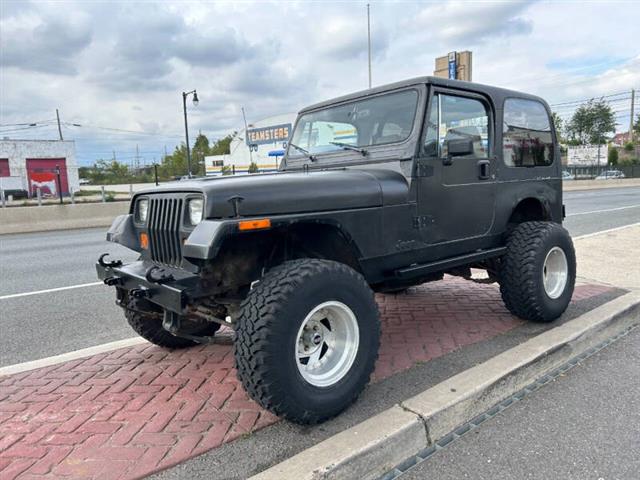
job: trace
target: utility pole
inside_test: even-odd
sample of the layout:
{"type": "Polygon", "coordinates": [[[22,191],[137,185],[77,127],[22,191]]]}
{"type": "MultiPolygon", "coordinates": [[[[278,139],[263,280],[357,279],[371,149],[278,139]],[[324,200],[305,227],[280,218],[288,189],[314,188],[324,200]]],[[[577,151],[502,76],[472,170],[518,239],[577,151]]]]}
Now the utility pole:
{"type": "Polygon", "coordinates": [[[367,4],[367,24],[368,46],[368,81],[369,89],[373,88],[372,87],[372,81],[371,58],[371,40],[370,17],[370,4],[367,4]]]}
{"type": "Polygon", "coordinates": [[[60,120],[59,111],[60,110],[56,109],[57,123],[59,134],[59,140],[62,141],[63,141],[63,137],[61,129],[61,124],[60,120]]]}
{"type": "Polygon", "coordinates": [[[634,122],[634,113],[635,93],[635,89],[632,89],[631,94],[631,103],[630,116],[629,137],[629,142],[633,142],[634,136],[633,124],[634,122]]]}
{"type": "Polygon", "coordinates": [[[247,144],[249,149],[250,163],[253,163],[252,152],[252,147],[249,142],[248,133],[248,129],[245,112],[244,107],[241,107],[242,114],[245,127],[245,140],[247,144]]]}
{"type": "Polygon", "coordinates": [[[136,154],[134,158],[134,169],[137,170],[140,168],[140,162],[139,147],[137,143],[136,146],[136,154]]]}

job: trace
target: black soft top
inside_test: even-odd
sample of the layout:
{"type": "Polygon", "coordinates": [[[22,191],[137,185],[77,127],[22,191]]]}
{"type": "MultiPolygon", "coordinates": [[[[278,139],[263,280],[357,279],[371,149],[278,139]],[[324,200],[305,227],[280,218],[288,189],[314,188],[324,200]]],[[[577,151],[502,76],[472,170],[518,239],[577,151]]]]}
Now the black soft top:
{"type": "Polygon", "coordinates": [[[549,111],[549,108],[545,100],[537,96],[516,91],[478,83],[447,79],[439,77],[429,76],[422,76],[376,87],[356,92],[317,103],[304,108],[299,113],[301,114],[318,109],[367,96],[394,90],[414,85],[428,84],[431,85],[465,90],[484,94],[493,99],[497,108],[501,108],[504,99],[508,97],[514,97],[535,100],[542,102],[549,111]]]}

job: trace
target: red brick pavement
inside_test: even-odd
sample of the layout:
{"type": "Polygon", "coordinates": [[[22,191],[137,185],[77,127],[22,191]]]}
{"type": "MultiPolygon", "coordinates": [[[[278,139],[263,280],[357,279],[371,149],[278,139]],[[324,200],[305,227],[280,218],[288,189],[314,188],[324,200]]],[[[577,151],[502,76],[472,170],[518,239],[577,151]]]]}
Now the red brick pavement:
{"type": "MultiPolygon", "coordinates": [[[[0,379],[0,475],[2,479],[72,478],[125,479],[138,478],[178,463],[271,424],[278,420],[249,399],[236,379],[231,347],[229,342],[170,352],[148,344],[118,350],[6,377],[0,379]]],[[[509,315],[502,305],[497,288],[491,285],[480,285],[448,277],[444,282],[431,283],[411,290],[408,294],[378,296],[382,320],[382,344],[374,379],[380,380],[422,361],[427,361],[463,346],[495,336],[520,324],[520,320],[509,315]]],[[[607,291],[606,287],[589,285],[576,288],[574,301],[607,291]]]]}

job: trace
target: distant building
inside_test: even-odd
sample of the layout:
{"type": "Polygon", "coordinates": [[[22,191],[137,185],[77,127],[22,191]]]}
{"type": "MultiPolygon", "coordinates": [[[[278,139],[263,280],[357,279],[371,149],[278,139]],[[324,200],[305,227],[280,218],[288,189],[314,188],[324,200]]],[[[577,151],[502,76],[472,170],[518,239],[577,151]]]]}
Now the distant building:
{"type": "Polygon", "coordinates": [[[629,132],[624,132],[622,133],[617,133],[613,138],[611,141],[612,144],[617,147],[621,147],[623,146],[630,141],[630,137],[629,132]]]}
{"type": "Polygon", "coordinates": [[[458,52],[454,51],[444,56],[436,58],[434,72],[434,76],[444,78],[454,79],[472,82],[472,51],[466,51],[458,52]]]}
{"type": "Polygon", "coordinates": [[[297,113],[289,113],[270,117],[248,125],[247,131],[241,130],[231,142],[229,154],[205,157],[206,174],[210,176],[221,175],[224,169],[228,169],[233,174],[246,174],[252,161],[256,164],[259,172],[263,173],[277,170],[292,132],[297,113]]]}
{"type": "Polygon", "coordinates": [[[44,196],[57,196],[59,187],[64,195],[69,195],[70,189],[79,190],[78,168],[76,163],[75,146],[75,141],[41,140],[18,140],[2,139],[0,143],[0,189],[10,193],[24,192],[29,196],[35,196],[39,187],[44,196]],[[58,171],[60,180],[58,185],[58,171]]]}

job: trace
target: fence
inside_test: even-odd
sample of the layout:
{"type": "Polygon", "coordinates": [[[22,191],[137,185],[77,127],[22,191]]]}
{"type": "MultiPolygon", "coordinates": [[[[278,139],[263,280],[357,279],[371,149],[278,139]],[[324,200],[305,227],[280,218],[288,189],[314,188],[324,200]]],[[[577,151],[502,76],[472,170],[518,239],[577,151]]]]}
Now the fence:
{"type": "Polygon", "coordinates": [[[564,170],[569,172],[576,180],[587,179],[594,179],[605,172],[615,170],[621,171],[624,174],[625,178],[640,178],[640,165],[611,166],[605,165],[593,165],[589,166],[563,166],[564,170]]]}

